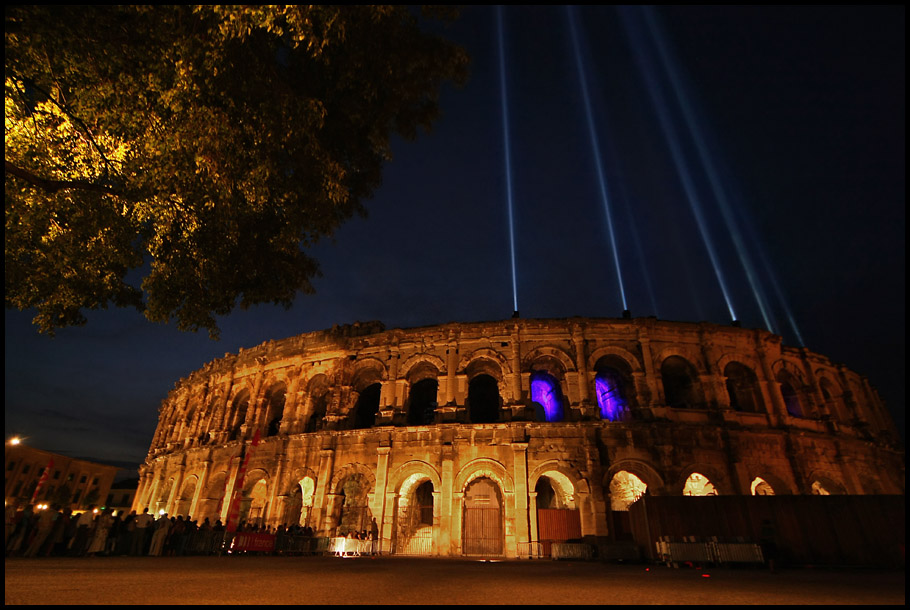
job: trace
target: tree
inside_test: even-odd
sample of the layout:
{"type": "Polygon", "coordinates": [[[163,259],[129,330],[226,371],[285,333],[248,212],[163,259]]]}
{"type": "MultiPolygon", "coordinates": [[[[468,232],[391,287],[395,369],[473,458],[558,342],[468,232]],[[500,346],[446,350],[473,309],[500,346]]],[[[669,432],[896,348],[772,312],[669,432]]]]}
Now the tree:
{"type": "Polygon", "coordinates": [[[217,337],[215,316],[263,302],[290,306],[298,292],[311,293],[320,269],[306,250],[355,214],[365,214],[364,202],[380,184],[382,164],[390,159],[390,137],[396,133],[412,139],[438,116],[438,94],[445,81],[463,82],[468,60],[464,50],[427,31],[424,19],[405,7],[324,6],[242,7],[237,6],[19,6],[6,9],[5,143],[6,190],[5,282],[7,307],[38,310],[34,321],[42,332],[85,323],[84,309],[134,306],[155,322],[175,319],[180,330],[206,329],[217,337]],[[138,288],[126,276],[139,268],[144,276],[138,288]]]}

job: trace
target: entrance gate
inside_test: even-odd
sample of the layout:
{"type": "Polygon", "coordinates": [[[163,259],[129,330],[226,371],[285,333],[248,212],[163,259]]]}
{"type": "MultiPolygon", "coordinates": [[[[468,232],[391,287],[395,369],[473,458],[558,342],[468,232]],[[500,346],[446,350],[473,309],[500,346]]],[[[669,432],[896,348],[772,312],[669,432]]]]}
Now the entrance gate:
{"type": "Polygon", "coordinates": [[[482,478],[473,481],[466,491],[465,496],[463,542],[463,551],[465,555],[499,556],[503,554],[503,535],[501,502],[498,487],[489,479],[482,478]]]}

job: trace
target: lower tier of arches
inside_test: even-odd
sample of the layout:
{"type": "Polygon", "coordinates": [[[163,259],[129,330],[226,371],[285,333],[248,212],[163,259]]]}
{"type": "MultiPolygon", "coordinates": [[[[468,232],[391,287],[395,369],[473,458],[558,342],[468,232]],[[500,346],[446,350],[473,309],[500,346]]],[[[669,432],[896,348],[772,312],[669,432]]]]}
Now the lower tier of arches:
{"type": "Polygon", "coordinates": [[[134,510],[226,523],[230,521],[269,527],[298,526],[324,537],[352,535],[375,538],[384,552],[446,556],[523,556],[532,548],[548,550],[551,544],[577,540],[600,542],[624,539],[625,512],[641,495],[903,494],[903,453],[865,442],[787,429],[748,429],[660,422],[603,425],[596,422],[549,424],[514,422],[473,425],[460,424],[322,432],[272,437],[263,442],[235,442],[216,447],[189,449],[156,458],[143,465],[134,510]]]}

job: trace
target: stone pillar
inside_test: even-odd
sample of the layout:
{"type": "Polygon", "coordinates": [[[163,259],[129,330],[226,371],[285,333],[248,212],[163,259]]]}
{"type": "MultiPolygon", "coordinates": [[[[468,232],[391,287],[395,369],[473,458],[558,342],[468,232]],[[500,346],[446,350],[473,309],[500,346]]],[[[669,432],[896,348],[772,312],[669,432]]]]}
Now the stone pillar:
{"type": "Polygon", "coordinates": [[[650,399],[648,404],[640,404],[639,407],[650,407],[658,405],[662,394],[658,389],[657,378],[660,376],[654,367],[654,363],[650,345],[650,339],[647,337],[642,337],[639,331],[639,344],[641,348],[644,371],[645,376],[644,380],[650,395],[650,399]]]}
{"type": "Polygon", "coordinates": [[[582,326],[576,325],[572,327],[572,339],[575,347],[576,363],[578,374],[578,390],[579,402],[583,405],[588,405],[590,401],[589,382],[587,368],[585,343],[582,326]]]}
{"type": "Polygon", "coordinates": [[[511,366],[512,370],[510,382],[511,382],[512,404],[521,403],[522,399],[521,376],[522,378],[519,329],[519,325],[516,323],[511,334],[511,366]]]}
{"type": "Polygon", "coordinates": [[[282,452],[276,456],[277,465],[272,482],[266,513],[264,517],[266,525],[277,525],[278,519],[282,518],[282,511],[276,511],[276,501],[278,497],[278,493],[287,463],[287,458],[286,454],[282,452]]]}
{"type": "Polygon", "coordinates": [[[198,520],[199,516],[197,513],[198,504],[204,489],[207,485],[212,460],[208,457],[203,463],[203,470],[198,482],[189,510],[189,515],[197,519],[198,520]]]}
{"type": "Polygon", "coordinates": [[[785,404],[772,370],[768,349],[765,345],[766,341],[762,336],[762,331],[756,331],[756,346],[763,375],[759,382],[769,419],[770,425],[775,426],[782,425],[788,418],[785,404]]]}
{"type": "Polygon", "coordinates": [[[219,517],[222,523],[226,526],[237,482],[237,479],[243,459],[241,455],[232,457],[229,463],[226,486],[219,517]]]}
{"type": "Polygon", "coordinates": [[[324,529],[331,507],[327,506],[328,502],[327,498],[334,466],[335,453],[334,449],[328,448],[322,448],[320,452],[318,476],[314,498],[313,509],[316,513],[314,521],[317,525],[317,528],[323,528],[319,533],[323,535],[327,535],[332,534],[324,529]]]}
{"type": "Polygon", "coordinates": [[[455,554],[458,535],[455,530],[460,528],[461,519],[459,513],[455,513],[454,491],[454,463],[455,453],[453,445],[449,443],[442,446],[441,480],[439,502],[439,531],[436,549],[439,554],[449,556],[455,554]]]}
{"type": "Polygon", "coordinates": [[[299,426],[297,415],[297,404],[299,397],[297,390],[300,378],[299,375],[291,379],[285,394],[285,400],[279,432],[281,434],[288,434],[296,432],[299,426]]]}
{"type": "Polygon", "coordinates": [[[513,477],[515,488],[515,507],[514,511],[515,525],[516,554],[520,554],[521,545],[530,542],[530,528],[528,508],[528,497],[529,491],[527,465],[527,456],[528,442],[513,442],[511,446],[513,451],[513,477]]]}
{"type": "Polygon", "coordinates": [[[538,535],[537,504],[537,492],[535,491],[528,492],[529,501],[529,505],[528,509],[529,513],[529,541],[533,547],[535,543],[539,542],[538,535]]]}
{"type": "Polygon", "coordinates": [[[377,447],[377,461],[375,486],[373,496],[373,504],[370,508],[379,525],[380,549],[387,546],[391,549],[391,534],[394,523],[394,513],[388,514],[388,469],[391,447],[387,445],[377,447]]]}
{"type": "Polygon", "coordinates": [[[154,475],[154,472],[147,470],[144,466],[139,468],[140,476],[140,481],[131,510],[136,511],[138,514],[142,512],[142,509],[148,507],[148,498],[146,497],[149,492],[149,487],[154,475]]]}
{"type": "Polygon", "coordinates": [[[462,540],[463,530],[462,532],[465,495],[463,491],[459,491],[452,494],[451,510],[449,531],[451,532],[450,539],[451,556],[459,556],[464,554],[462,540]]]}
{"type": "Polygon", "coordinates": [[[449,334],[446,352],[446,384],[445,405],[454,405],[455,401],[456,383],[456,370],[458,363],[458,347],[456,335],[453,329],[449,334]]]}
{"type": "Polygon", "coordinates": [[[179,490],[183,482],[183,478],[186,466],[184,464],[180,464],[176,469],[174,476],[174,483],[171,488],[165,509],[168,514],[173,514],[176,499],[179,494],[179,490]]]}

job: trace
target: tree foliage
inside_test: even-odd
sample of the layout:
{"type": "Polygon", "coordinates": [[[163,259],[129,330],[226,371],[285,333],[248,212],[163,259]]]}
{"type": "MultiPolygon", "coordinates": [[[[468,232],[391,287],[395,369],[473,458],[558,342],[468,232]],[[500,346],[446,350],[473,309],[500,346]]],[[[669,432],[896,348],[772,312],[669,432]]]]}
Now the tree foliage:
{"type": "Polygon", "coordinates": [[[216,315],[263,302],[290,306],[298,292],[312,292],[319,265],[306,251],[355,214],[364,214],[364,202],[380,184],[382,165],[389,159],[392,134],[413,138],[438,116],[438,95],[443,82],[464,80],[467,62],[465,51],[428,32],[422,17],[404,7],[242,6],[30,6],[6,8],[5,111],[6,214],[5,261],[7,307],[38,310],[34,321],[43,332],[85,323],[84,310],[117,306],[138,308],[152,321],[175,320],[181,330],[205,329],[217,337],[216,315]],[[134,268],[146,271],[138,288],[126,279],[134,268]]]}

